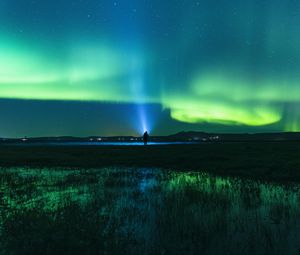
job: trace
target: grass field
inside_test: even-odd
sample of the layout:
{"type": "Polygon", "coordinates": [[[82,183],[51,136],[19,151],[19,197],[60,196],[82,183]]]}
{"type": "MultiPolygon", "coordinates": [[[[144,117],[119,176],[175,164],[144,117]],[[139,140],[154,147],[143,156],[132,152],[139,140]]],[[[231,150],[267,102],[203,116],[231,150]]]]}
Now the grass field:
{"type": "Polygon", "coordinates": [[[206,143],[195,145],[175,145],[153,146],[142,147],[140,146],[27,146],[0,146],[0,166],[55,167],[80,167],[84,168],[97,167],[155,167],[175,170],[188,171],[201,171],[213,174],[229,176],[236,176],[283,182],[289,181],[300,182],[300,142],[237,142],[233,143],[227,142],[225,143],[206,143]]]}
{"type": "Polygon", "coordinates": [[[18,168],[0,168],[0,254],[105,254],[110,255],[129,254],[136,255],[169,254],[236,255],[240,254],[249,255],[298,255],[300,250],[299,242],[300,234],[300,185],[281,185],[229,177],[216,177],[197,172],[170,171],[152,168],[99,168],[95,169],[35,168],[18,168]]]}
{"type": "Polygon", "coordinates": [[[299,241],[300,237],[300,184],[300,144],[295,142],[228,142],[224,143],[207,143],[195,145],[133,146],[7,146],[0,145],[0,254],[150,254],[246,254],[298,255],[300,251],[299,241]]]}

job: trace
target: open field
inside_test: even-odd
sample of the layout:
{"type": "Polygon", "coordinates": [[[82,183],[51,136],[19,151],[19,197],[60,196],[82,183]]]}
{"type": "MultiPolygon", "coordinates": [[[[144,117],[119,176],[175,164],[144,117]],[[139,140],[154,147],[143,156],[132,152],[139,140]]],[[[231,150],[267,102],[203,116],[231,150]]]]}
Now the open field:
{"type": "Polygon", "coordinates": [[[226,143],[208,143],[193,145],[137,146],[27,146],[4,145],[0,146],[0,254],[150,254],[246,254],[298,255],[300,251],[299,241],[300,237],[300,173],[300,144],[295,142],[228,142],[226,143]]]}
{"type": "Polygon", "coordinates": [[[97,168],[93,169],[37,168],[0,168],[0,254],[105,254],[109,255],[130,254],[134,255],[171,254],[177,255],[194,254],[235,255],[239,254],[278,255],[298,255],[300,234],[300,188],[298,184],[291,185],[275,184],[230,177],[216,177],[198,172],[171,171],[152,168],[97,168]]]}
{"type": "Polygon", "coordinates": [[[275,181],[300,181],[300,142],[237,142],[233,143],[228,142],[224,143],[206,143],[195,145],[174,145],[152,146],[143,147],[139,146],[27,146],[11,146],[0,145],[0,166],[55,167],[79,167],[83,168],[98,167],[154,167],[186,171],[202,171],[214,174],[230,176],[237,176],[275,181]]]}

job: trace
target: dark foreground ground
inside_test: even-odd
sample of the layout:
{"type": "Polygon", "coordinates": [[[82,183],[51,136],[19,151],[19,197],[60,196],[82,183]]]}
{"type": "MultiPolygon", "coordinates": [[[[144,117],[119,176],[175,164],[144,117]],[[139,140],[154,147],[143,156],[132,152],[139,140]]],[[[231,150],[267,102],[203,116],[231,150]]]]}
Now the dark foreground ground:
{"type": "Polygon", "coordinates": [[[173,145],[151,146],[144,147],[140,146],[28,146],[0,145],[0,166],[5,167],[17,166],[40,167],[79,167],[83,168],[115,166],[134,167],[156,167],[174,170],[193,171],[203,171],[214,174],[222,175],[248,177],[258,179],[277,181],[300,181],[300,142],[225,142],[223,143],[208,143],[193,145],[173,145]]]}
{"type": "Polygon", "coordinates": [[[300,255],[300,223],[300,161],[298,156],[300,144],[293,142],[258,142],[240,143],[210,143],[194,145],[152,146],[84,146],[44,147],[26,146],[0,146],[0,254],[23,255],[39,254],[92,255],[157,255],[169,254],[180,255],[200,254],[205,255],[300,255]],[[253,180],[238,177],[247,177],[259,179],[253,180]],[[240,176],[232,178],[226,176],[240,176]]]}

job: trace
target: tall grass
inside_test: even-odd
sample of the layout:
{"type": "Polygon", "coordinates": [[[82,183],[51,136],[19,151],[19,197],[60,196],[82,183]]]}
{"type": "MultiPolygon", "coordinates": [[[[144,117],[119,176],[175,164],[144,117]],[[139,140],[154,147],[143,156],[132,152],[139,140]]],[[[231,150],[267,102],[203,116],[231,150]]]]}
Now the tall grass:
{"type": "Polygon", "coordinates": [[[159,169],[133,168],[72,169],[53,168],[47,169],[2,168],[0,174],[0,254],[246,254],[298,254],[300,235],[300,193],[299,186],[257,182],[243,179],[214,177],[203,173],[163,171],[159,169]]]}

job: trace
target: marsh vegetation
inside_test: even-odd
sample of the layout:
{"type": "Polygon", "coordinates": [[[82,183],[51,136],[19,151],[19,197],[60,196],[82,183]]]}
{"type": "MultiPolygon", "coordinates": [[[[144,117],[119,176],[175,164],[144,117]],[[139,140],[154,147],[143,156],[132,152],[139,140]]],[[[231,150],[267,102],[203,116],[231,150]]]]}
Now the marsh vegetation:
{"type": "Polygon", "coordinates": [[[300,226],[300,192],[298,184],[286,186],[272,183],[265,183],[235,178],[214,177],[203,173],[191,172],[178,172],[147,168],[68,169],[60,168],[2,168],[0,176],[1,183],[0,198],[0,251],[5,254],[153,254],[299,254],[300,226]]]}
{"type": "Polygon", "coordinates": [[[300,142],[287,142],[282,141],[274,142],[228,142],[204,143],[184,145],[133,146],[30,146],[32,145],[16,146],[0,145],[0,167],[37,167],[88,168],[122,167],[139,168],[167,168],[178,171],[183,171],[200,170],[205,172],[222,176],[229,176],[249,178],[260,180],[287,182],[294,181],[300,183],[300,159],[299,155],[300,147],[300,142]]]}

